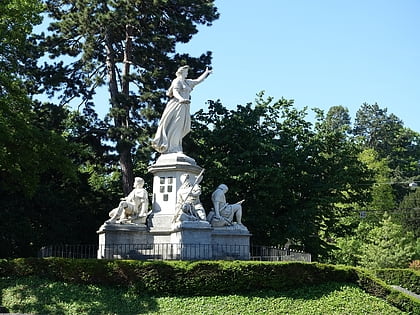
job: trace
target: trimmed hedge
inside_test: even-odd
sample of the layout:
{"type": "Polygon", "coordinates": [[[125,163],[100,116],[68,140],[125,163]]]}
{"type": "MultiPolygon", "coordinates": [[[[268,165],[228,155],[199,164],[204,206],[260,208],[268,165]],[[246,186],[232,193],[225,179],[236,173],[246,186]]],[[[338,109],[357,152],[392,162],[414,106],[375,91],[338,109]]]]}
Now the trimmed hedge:
{"type": "Polygon", "coordinates": [[[53,258],[42,259],[32,258],[21,258],[23,259],[5,260],[0,261],[0,276],[24,276],[35,275],[61,281],[67,281],[86,284],[90,283],[108,285],[133,286],[151,294],[170,294],[203,295],[244,293],[262,290],[282,290],[300,287],[304,285],[313,285],[328,282],[354,282],[357,277],[353,269],[344,267],[340,268],[329,265],[291,262],[285,263],[252,262],[234,261],[200,261],[196,262],[176,261],[141,261],[119,260],[77,259],[53,258]]]}
{"type": "Polygon", "coordinates": [[[374,275],[389,285],[398,285],[408,290],[420,295],[420,271],[412,269],[381,269],[373,271],[374,275]]]}
{"type": "Polygon", "coordinates": [[[330,282],[355,283],[371,294],[384,299],[399,308],[413,314],[420,314],[420,302],[412,297],[393,289],[370,273],[363,269],[314,263],[288,262],[212,261],[189,262],[185,261],[140,261],[118,260],[76,259],[52,258],[43,259],[33,258],[0,260],[0,277],[18,277],[34,275],[60,281],[64,281],[83,284],[97,284],[117,286],[129,286],[140,292],[157,296],[168,295],[206,296],[211,295],[252,293],[265,290],[282,291],[309,285],[315,285],[330,282]]]}

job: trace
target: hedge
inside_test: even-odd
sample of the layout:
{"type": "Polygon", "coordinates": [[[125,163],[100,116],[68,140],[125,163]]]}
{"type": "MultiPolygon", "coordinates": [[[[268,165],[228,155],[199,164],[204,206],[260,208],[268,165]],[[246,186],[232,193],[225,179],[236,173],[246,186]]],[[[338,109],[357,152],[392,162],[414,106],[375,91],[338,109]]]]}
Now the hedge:
{"type": "Polygon", "coordinates": [[[195,262],[181,261],[144,261],[51,258],[44,259],[31,258],[23,258],[10,260],[0,260],[0,277],[12,277],[33,276],[44,277],[54,280],[85,284],[96,284],[118,286],[129,286],[140,292],[157,296],[168,295],[190,295],[205,296],[210,295],[250,293],[266,290],[281,291],[309,285],[315,285],[330,282],[355,283],[371,294],[384,299],[401,309],[413,314],[420,314],[420,301],[415,299],[388,286],[384,282],[365,270],[351,267],[327,265],[318,263],[284,262],[215,261],[199,261],[195,262]]]}
{"type": "Polygon", "coordinates": [[[420,295],[420,271],[412,269],[380,269],[378,270],[374,270],[373,272],[376,277],[382,280],[389,285],[398,285],[410,291],[420,295]]]}

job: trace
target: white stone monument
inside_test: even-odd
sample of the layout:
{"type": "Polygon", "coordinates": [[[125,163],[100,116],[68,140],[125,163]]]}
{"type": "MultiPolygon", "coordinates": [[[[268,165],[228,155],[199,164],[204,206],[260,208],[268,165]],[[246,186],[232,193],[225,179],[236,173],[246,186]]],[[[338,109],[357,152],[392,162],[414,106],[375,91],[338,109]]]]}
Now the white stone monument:
{"type": "Polygon", "coordinates": [[[153,253],[159,252],[160,258],[193,260],[200,259],[249,259],[250,233],[242,223],[242,201],[235,204],[227,204],[225,194],[228,190],[227,185],[220,184],[212,195],[213,209],[208,216],[200,201],[201,190],[200,183],[203,179],[203,169],[190,157],[183,153],[182,140],[190,131],[191,126],[190,109],[190,93],[195,86],[203,81],[212,71],[208,69],[196,79],[187,79],[188,65],[179,68],[167,94],[170,99],[162,115],[152,146],[161,154],[154,165],[149,167],[149,172],[153,174],[153,193],[151,211],[147,208],[148,201],[143,197],[140,208],[138,204],[129,207],[130,195],[115,209],[111,211],[109,220],[98,230],[100,246],[98,258],[109,258],[113,255],[119,257],[147,257],[150,249],[154,249],[153,253]],[[127,246],[116,252],[111,251],[112,244],[123,244],[127,246]],[[148,216],[146,221],[144,215],[148,216]]]}

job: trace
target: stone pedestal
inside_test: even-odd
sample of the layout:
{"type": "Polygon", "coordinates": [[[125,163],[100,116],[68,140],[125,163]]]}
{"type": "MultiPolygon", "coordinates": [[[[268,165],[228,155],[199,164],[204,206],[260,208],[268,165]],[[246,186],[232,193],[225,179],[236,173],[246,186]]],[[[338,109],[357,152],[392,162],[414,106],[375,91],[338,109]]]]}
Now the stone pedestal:
{"type": "Polygon", "coordinates": [[[103,224],[97,232],[99,236],[99,241],[98,258],[101,259],[128,258],[131,252],[136,251],[140,245],[149,244],[153,244],[153,239],[150,234],[149,234],[145,225],[123,224],[103,224]]]}
{"type": "Polygon", "coordinates": [[[211,234],[213,229],[207,221],[197,221],[189,222],[188,221],[178,223],[174,228],[171,234],[171,243],[175,244],[179,244],[178,251],[179,259],[184,260],[212,259],[212,241],[211,234]]]}
{"type": "Polygon", "coordinates": [[[214,228],[212,232],[213,255],[213,259],[217,259],[246,260],[250,259],[250,239],[251,235],[247,228],[242,225],[232,225],[234,226],[220,227],[214,228]]]}
{"type": "Polygon", "coordinates": [[[181,184],[180,177],[184,174],[189,174],[191,178],[193,178],[198,175],[202,169],[196,163],[193,159],[181,153],[171,153],[169,154],[164,154],[159,157],[155,164],[150,167],[149,170],[154,176],[153,183],[153,189],[152,212],[149,218],[148,225],[152,231],[168,231],[172,229],[172,223],[175,213],[175,209],[177,202],[177,192],[181,184]]]}

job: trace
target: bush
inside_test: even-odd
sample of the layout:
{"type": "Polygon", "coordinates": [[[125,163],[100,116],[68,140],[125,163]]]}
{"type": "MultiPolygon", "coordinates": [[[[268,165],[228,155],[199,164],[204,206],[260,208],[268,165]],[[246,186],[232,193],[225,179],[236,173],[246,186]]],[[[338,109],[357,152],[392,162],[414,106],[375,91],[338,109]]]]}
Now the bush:
{"type": "Polygon", "coordinates": [[[417,294],[420,294],[420,272],[412,269],[380,269],[372,271],[374,275],[382,280],[389,285],[397,285],[402,287],[417,294]]]}
{"type": "Polygon", "coordinates": [[[187,295],[229,294],[244,293],[261,290],[281,290],[300,287],[304,285],[332,282],[354,282],[355,274],[351,268],[338,268],[328,265],[292,262],[288,263],[248,262],[238,261],[201,261],[197,262],[161,261],[146,262],[142,261],[114,260],[76,259],[53,258],[41,259],[28,258],[26,259],[4,260],[0,262],[0,276],[22,276],[35,275],[61,281],[67,281],[75,283],[89,283],[111,285],[128,285],[153,294],[166,294],[179,293],[187,295]]]}
{"type": "MultiPolygon", "coordinates": [[[[402,309],[413,313],[420,312],[420,303],[407,295],[394,290],[387,286],[384,281],[378,279],[370,272],[363,269],[314,263],[286,262],[212,261],[189,262],[185,261],[139,261],[117,260],[77,259],[51,258],[45,259],[28,258],[26,259],[0,260],[0,277],[25,277],[33,275],[48,278],[52,280],[86,284],[97,284],[117,286],[127,286],[139,292],[156,296],[169,295],[201,296],[231,294],[243,294],[264,291],[283,291],[311,285],[318,285],[331,282],[342,283],[355,283],[369,293],[386,300],[402,309]]],[[[408,283],[418,283],[418,272],[403,270],[394,270],[392,279],[401,279],[408,283]]],[[[377,270],[377,276],[384,278],[391,270],[377,270]]]]}

